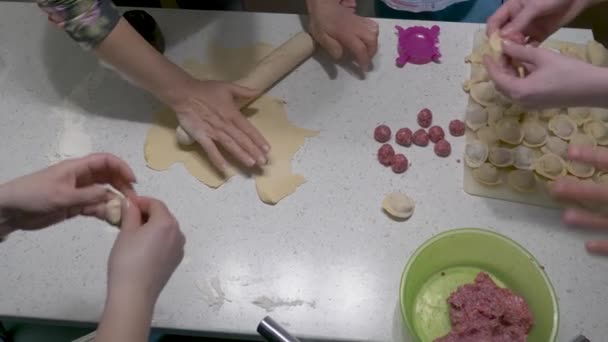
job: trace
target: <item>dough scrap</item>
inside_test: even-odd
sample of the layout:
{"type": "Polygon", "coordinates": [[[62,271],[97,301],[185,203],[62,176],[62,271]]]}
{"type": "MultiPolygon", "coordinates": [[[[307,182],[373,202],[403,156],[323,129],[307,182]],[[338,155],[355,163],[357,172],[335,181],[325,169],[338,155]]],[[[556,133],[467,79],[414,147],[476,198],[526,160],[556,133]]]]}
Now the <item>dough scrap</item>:
{"type": "Polygon", "coordinates": [[[608,66],[608,50],[600,43],[594,40],[590,40],[587,44],[586,49],[587,47],[587,58],[591,64],[598,66],[608,66]]]}
{"type": "MultiPolygon", "coordinates": [[[[284,102],[267,96],[262,96],[242,110],[252,123],[267,139],[273,148],[268,156],[269,163],[263,167],[261,173],[253,173],[259,198],[266,204],[275,204],[295,191],[305,180],[303,176],[292,173],[291,159],[304,143],[306,138],[317,136],[318,132],[297,127],[289,122],[284,102]]],[[[174,111],[165,108],[155,115],[155,121],[148,131],[144,147],[144,155],[149,168],[160,171],[169,169],[174,163],[182,163],[191,175],[212,188],[218,188],[233,176],[239,173],[247,175],[246,171],[241,170],[234,166],[238,163],[228,157],[229,166],[224,176],[212,165],[199,145],[181,146],[177,143],[176,130],[178,124],[174,111]]],[[[197,78],[202,79],[227,80],[231,81],[239,79],[255,66],[257,62],[273,50],[269,44],[258,44],[251,47],[233,49],[223,48],[216,45],[210,45],[207,63],[203,64],[193,60],[187,60],[184,64],[184,69],[197,78]]]]}
{"type": "Polygon", "coordinates": [[[382,203],[382,208],[388,213],[390,217],[395,218],[401,220],[406,220],[412,216],[415,208],[415,202],[409,197],[407,195],[400,192],[394,192],[387,195],[384,199],[382,203]]]}
{"type": "Polygon", "coordinates": [[[106,203],[105,207],[106,219],[107,222],[115,226],[120,225],[122,214],[121,205],[122,207],[122,200],[118,195],[106,203]]]}

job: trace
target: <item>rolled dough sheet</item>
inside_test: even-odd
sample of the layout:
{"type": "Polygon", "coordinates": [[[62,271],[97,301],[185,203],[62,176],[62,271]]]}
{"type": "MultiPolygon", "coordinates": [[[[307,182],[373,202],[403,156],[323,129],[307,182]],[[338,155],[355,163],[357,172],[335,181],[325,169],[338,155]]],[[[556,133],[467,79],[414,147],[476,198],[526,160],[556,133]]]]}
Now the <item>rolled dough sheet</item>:
{"type": "MultiPolygon", "coordinates": [[[[177,143],[175,132],[178,123],[174,112],[169,109],[163,109],[155,115],[155,120],[148,132],[144,148],[144,154],[148,167],[155,170],[166,170],[176,163],[182,163],[191,175],[212,188],[218,188],[235,174],[252,175],[255,179],[256,187],[259,198],[267,204],[275,204],[295,191],[297,187],[305,182],[305,178],[292,172],[291,159],[304,143],[306,138],[316,136],[318,132],[297,127],[289,122],[284,102],[267,96],[262,96],[242,111],[268,140],[272,147],[269,157],[269,163],[258,172],[252,174],[237,168],[235,161],[228,158],[230,165],[225,176],[212,166],[205,153],[198,145],[184,147],[177,143]]],[[[199,79],[227,80],[232,81],[239,79],[255,66],[257,62],[273,50],[268,44],[257,44],[246,48],[227,49],[214,45],[210,46],[207,63],[201,63],[191,60],[185,62],[184,69],[199,79]]]]}

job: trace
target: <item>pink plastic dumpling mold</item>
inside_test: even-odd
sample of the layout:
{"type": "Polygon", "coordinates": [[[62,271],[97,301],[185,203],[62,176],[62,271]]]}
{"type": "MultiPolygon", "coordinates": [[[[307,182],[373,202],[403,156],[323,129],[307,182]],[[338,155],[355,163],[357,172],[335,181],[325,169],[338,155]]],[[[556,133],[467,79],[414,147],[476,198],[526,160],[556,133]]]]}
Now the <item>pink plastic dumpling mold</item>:
{"type": "Polygon", "coordinates": [[[406,63],[419,64],[426,64],[432,62],[439,62],[441,54],[438,48],[440,28],[435,25],[430,28],[419,26],[415,26],[404,28],[400,26],[396,26],[398,37],[398,56],[396,61],[397,67],[403,67],[406,63]]]}

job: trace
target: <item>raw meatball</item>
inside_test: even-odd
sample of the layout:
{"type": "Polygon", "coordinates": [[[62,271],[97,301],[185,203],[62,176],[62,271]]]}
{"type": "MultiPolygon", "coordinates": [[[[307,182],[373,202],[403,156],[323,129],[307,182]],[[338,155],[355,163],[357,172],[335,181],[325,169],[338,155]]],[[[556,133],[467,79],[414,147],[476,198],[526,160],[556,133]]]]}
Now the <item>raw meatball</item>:
{"type": "Polygon", "coordinates": [[[391,135],[391,131],[389,127],[385,125],[381,125],[375,128],[374,135],[375,140],[381,143],[384,143],[390,140],[391,135]]]}
{"type": "Polygon", "coordinates": [[[431,140],[434,144],[441,140],[444,139],[445,135],[444,131],[441,127],[437,126],[434,126],[429,129],[428,135],[429,133],[430,142],[431,140]]]}
{"type": "Polygon", "coordinates": [[[445,140],[440,140],[435,144],[434,149],[435,154],[440,157],[448,157],[451,153],[451,147],[450,143],[445,140]]]}
{"type": "Polygon", "coordinates": [[[411,146],[413,138],[413,134],[411,130],[408,128],[402,128],[397,131],[396,136],[396,140],[397,144],[407,147],[411,146]]]}
{"type": "Polygon", "coordinates": [[[459,120],[452,120],[449,124],[449,130],[451,135],[455,137],[458,137],[464,135],[465,131],[465,125],[463,121],[459,120]]]}
{"type": "Polygon", "coordinates": [[[395,153],[393,147],[389,144],[383,144],[378,151],[377,156],[380,163],[385,166],[390,166],[392,162],[395,155],[395,153]]]}
{"type": "Polygon", "coordinates": [[[429,141],[429,137],[427,133],[424,129],[418,129],[413,135],[413,143],[418,146],[424,147],[428,145],[429,141]]]}
{"type": "Polygon", "coordinates": [[[392,161],[391,167],[393,172],[399,174],[405,172],[408,168],[408,159],[402,154],[397,154],[393,156],[392,161]]]}
{"type": "Polygon", "coordinates": [[[431,126],[432,122],[432,113],[429,109],[425,108],[418,113],[417,117],[417,121],[420,126],[424,128],[427,128],[431,126]]]}

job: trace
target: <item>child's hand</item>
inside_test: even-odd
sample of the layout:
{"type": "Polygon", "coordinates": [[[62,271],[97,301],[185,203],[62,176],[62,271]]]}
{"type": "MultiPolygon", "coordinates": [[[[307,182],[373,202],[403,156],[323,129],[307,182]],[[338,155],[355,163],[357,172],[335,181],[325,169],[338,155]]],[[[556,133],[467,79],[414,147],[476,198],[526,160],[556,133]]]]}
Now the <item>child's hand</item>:
{"type": "Polygon", "coordinates": [[[507,37],[513,34],[522,34],[529,37],[532,42],[543,42],[547,37],[572,20],[581,12],[592,3],[592,0],[508,0],[488,19],[487,26],[487,33],[489,37],[494,31],[500,31],[502,37],[507,37]]]}
{"type": "Polygon", "coordinates": [[[108,263],[108,291],[111,298],[127,298],[132,295],[144,301],[144,306],[153,305],[168,280],[183,258],[184,252],[185,237],[180,230],[178,222],[162,202],[151,198],[139,197],[132,197],[122,203],[123,217],[120,231],[112,249],[108,263]]]}
{"type": "Polygon", "coordinates": [[[593,81],[603,74],[600,68],[560,54],[547,49],[521,45],[507,41],[503,42],[503,53],[509,57],[525,66],[529,74],[520,79],[508,63],[501,64],[489,57],[485,56],[485,64],[489,75],[500,92],[510,98],[515,102],[527,108],[553,108],[575,106],[586,106],[599,100],[593,98],[594,89],[593,81]]]}
{"type": "Polygon", "coordinates": [[[307,0],[310,17],[310,24],[309,28],[311,33],[317,42],[323,46],[334,59],[341,59],[344,55],[344,49],[346,49],[353,55],[356,62],[363,71],[368,71],[371,66],[371,62],[377,51],[378,47],[378,35],[379,33],[378,24],[372,20],[358,16],[354,12],[355,1],[321,0],[307,0]]]}
{"type": "Polygon", "coordinates": [[[0,217],[9,220],[5,223],[11,230],[22,229],[40,229],[78,215],[96,216],[101,219],[105,219],[105,203],[109,200],[107,189],[100,184],[110,184],[123,193],[128,195],[133,193],[131,183],[135,182],[135,177],[132,171],[124,161],[111,154],[103,153],[97,153],[80,158],[63,161],[40,171],[13,180],[0,186],[0,217]]]}
{"type": "MultiPolygon", "coordinates": [[[[608,185],[573,181],[566,179],[562,179],[557,181],[551,190],[553,197],[558,200],[573,203],[584,203],[608,207],[608,185]]],[[[579,208],[567,208],[563,214],[563,221],[569,225],[604,230],[608,232],[608,216],[586,210],[579,208]]],[[[597,169],[608,170],[608,149],[604,148],[582,147],[570,147],[568,154],[568,159],[589,164],[595,166],[597,169]]],[[[608,240],[599,240],[597,241],[588,241],[585,246],[589,252],[601,254],[608,254],[608,240]]]]}

